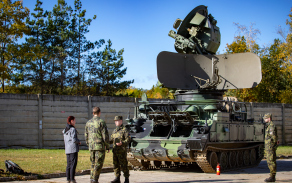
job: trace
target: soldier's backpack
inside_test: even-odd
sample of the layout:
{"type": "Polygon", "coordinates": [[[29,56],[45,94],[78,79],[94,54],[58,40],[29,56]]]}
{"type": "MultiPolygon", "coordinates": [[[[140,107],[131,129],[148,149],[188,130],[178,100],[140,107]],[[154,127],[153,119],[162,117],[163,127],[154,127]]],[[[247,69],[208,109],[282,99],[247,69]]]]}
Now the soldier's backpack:
{"type": "Polygon", "coordinates": [[[6,173],[7,172],[8,172],[16,174],[24,174],[24,170],[22,169],[15,163],[10,160],[5,160],[6,173]]]}

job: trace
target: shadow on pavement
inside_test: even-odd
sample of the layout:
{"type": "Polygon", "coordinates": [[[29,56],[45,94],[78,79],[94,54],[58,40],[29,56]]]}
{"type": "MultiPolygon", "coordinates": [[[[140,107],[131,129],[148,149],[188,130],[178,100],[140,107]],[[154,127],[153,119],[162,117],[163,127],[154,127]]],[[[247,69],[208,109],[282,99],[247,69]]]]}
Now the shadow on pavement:
{"type": "MultiPolygon", "coordinates": [[[[221,173],[224,174],[236,174],[240,173],[257,174],[267,174],[269,173],[269,169],[265,160],[264,160],[260,162],[260,163],[257,167],[241,169],[224,172],[221,173]]],[[[159,170],[155,170],[155,171],[174,172],[194,173],[204,173],[197,164],[191,164],[187,166],[176,167],[168,168],[163,168],[159,170]]],[[[290,171],[292,171],[292,161],[277,160],[277,172],[290,171]]]]}
{"type": "Polygon", "coordinates": [[[284,180],[280,180],[276,179],[276,182],[290,182],[291,183],[292,181],[292,179],[284,180]]]}
{"type": "Polygon", "coordinates": [[[210,179],[208,180],[199,180],[183,181],[167,182],[139,182],[142,183],[187,183],[202,182],[224,182],[229,181],[233,183],[241,182],[239,183],[241,183],[248,180],[249,179],[219,179],[221,180],[217,179],[210,179]]]}

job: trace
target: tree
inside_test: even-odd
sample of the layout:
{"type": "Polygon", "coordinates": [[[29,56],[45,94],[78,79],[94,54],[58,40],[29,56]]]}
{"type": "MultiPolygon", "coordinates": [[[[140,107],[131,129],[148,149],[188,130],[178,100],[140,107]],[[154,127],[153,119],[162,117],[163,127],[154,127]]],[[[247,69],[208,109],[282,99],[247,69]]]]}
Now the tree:
{"type": "Polygon", "coordinates": [[[137,88],[130,86],[129,88],[120,90],[121,91],[117,91],[115,94],[115,96],[121,96],[130,97],[141,98],[143,93],[145,93],[148,91],[141,88],[137,88]]]}
{"type": "Polygon", "coordinates": [[[47,38],[50,42],[50,50],[54,57],[50,58],[52,62],[53,71],[52,69],[53,79],[53,84],[58,86],[59,90],[53,89],[55,94],[63,94],[64,87],[66,83],[66,76],[68,67],[67,66],[66,58],[68,58],[68,54],[70,47],[70,33],[69,29],[70,21],[70,16],[69,16],[72,11],[71,7],[66,4],[65,0],[58,0],[58,4],[53,7],[53,11],[49,12],[48,19],[48,35],[46,35],[51,37],[47,38]]]}
{"type": "Polygon", "coordinates": [[[283,66],[284,62],[284,60],[282,56],[281,57],[283,50],[281,47],[281,43],[279,39],[275,39],[274,44],[270,46],[268,50],[268,54],[262,56],[261,60],[262,66],[262,78],[261,82],[255,89],[256,96],[257,102],[267,102],[278,103],[281,101],[279,96],[280,92],[286,90],[287,84],[289,85],[287,82],[287,75],[288,77],[286,70],[283,66]]]}
{"type": "Polygon", "coordinates": [[[257,96],[258,102],[263,102],[292,103],[292,96],[291,98],[292,90],[292,78],[291,74],[292,70],[292,62],[291,64],[292,58],[292,12],[289,15],[290,20],[287,20],[286,23],[289,27],[289,33],[285,35],[283,31],[279,32],[280,36],[286,39],[282,41],[278,40],[280,39],[275,39],[273,44],[266,50],[266,54],[263,55],[261,59],[262,63],[262,80],[260,84],[256,89],[257,96]]]}
{"type": "MultiPolygon", "coordinates": [[[[228,54],[236,53],[255,52],[259,52],[259,46],[255,43],[249,48],[246,40],[244,36],[237,36],[234,41],[230,44],[227,44],[227,48],[226,50],[228,54]]],[[[227,96],[234,96],[243,101],[253,101],[255,100],[254,96],[253,91],[252,89],[231,89],[233,90],[229,90],[224,94],[227,96]]]]}
{"type": "MultiPolygon", "coordinates": [[[[252,52],[257,54],[261,53],[259,46],[256,42],[257,36],[261,32],[257,29],[254,29],[254,24],[250,24],[249,30],[246,26],[235,23],[235,27],[236,25],[238,30],[237,29],[238,34],[235,38],[233,42],[231,44],[227,44],[227,48],[226,49],[227,53],[231,54],[235,53],[239,53],[252,52]]],[[[224,94],[227,96],[233,96],[238,98],[239,100],[244,101],[254,101],[256,100],[254,90],[249,88],[247,89],[237,89],[229,90],[224,94]]]]}
{"type": "Polygon", "coordinates": [[[102,52],[94,53],[92,58],[88,60],[88,64],[90,61],[88,73],[92,83],[93,81],[95,88],[95,94],[106,96],[114,96],[117,91],[128,88],[130,84],[134,82],[134,80],[124,81],[120,81],[126,73],[127,68],[121,68],[124,66],[124,62],[123,55],[124,49],[121,49],[117,54],[115,49],[112,49],[112,44],[111,40],[108,40],[107,44],[102,52]],[[94,78],[91,77],[94,76],[94,78]]]}
{"type": "Polygon", "coordinates": [[[0,27],[0,65],[0,74],[2,85],[2,92],[6,91],[5,90],[5,81],[9,82],[11,79],[13,73],[14,67],[18,65],[12,58],[16,57],[17,52],[14,52],[19,48],[16,43],[18,39],[23,37],[27,30],[24,20],[29,14],[29,9],[22,7],[22,1],[16,1],[13,3],[9,0],[2,0],[0,3],[0,22],[1,20],[0,27]]]}
{"type": "Polygon", "coordinates": [[[289,48],[289,40],[288,35],[285,43],[281,42],[279,39],[275,39],[273,44],[269,47],[264,48],[260,50],[255,41],[249,41],[253,43],[249,49],[247,41],[244,38],[244,36],[239,39],[239,37],[231,44],[227,46],[227,53],[233,53],[250,51],[256,53],[260,56],[261,61],[262,73],[262,79],[259,85],[254,88],[248,89],[228,90],[226,93],[227,96],[234,96],[243,101],[264,102],[278,103],[281,102],[292,102],[291,93],[292,85],[291,70],[289,69],[291,65],[291,45],[289,48]]]}
{"type": "Polygon", "coordinates": [[[80,0],[75,0],[74,3],[74,8],[71,20],[71,23],[69,27],[71,40],[70,52],[69,54],[70,58],[69,62],[69,67],[71,75],[67,78],[73,78],[68,82],[72,83],[69,85],[73,87],[74,83],[76,83],[76,94],[79,94],[80,82],[81,76],[85,74],[85,68],[82,69],[82,60],[86,57],[85,53],[86,53],[90,50],[95,48],[99,48],[104,42],[104,40],[100,40],[93,43],[87,40],[85,36],[85,34],[89,32],[89,27],[92,21],[92,20],[96,19],[96,15],[94,15],[92,19],[87,19],[85,18],[86,12],[86,10],[82,10],[82,4],[80,0]],[[80,71],[84,69],[83,73],[80,71]]]}
{"type": "Polygon", "coordinates": [[[86,70],[88,75],[88,89],[90,94],[93,95],[101,95],[100,92],[100,81],[99,75],[101,75],[101,65],[100,67],[101,62],[101,58],[102,52],[93,52],[86,58],[86,62],[87,68],[86,70]]]}
{"type": "Polygon", "coordinates": [[[280,92],[280,99],[282,103],[292,103],[292,61],[292,7],[289,15],[289,19],[286,20],[286,23],[289,27],[289,32],[286,36],[284,41],[281,45],[281,49],[284,50],[282,53],[283,58],[284,62],[283,67],[285,68],[287,75],[286,90],[280,92]]]}
{"type": "MultiPolygon", "coordinates": [[[[257,36],[261,33],[259,29],[254,28],[255,24],[256,23],[251,23],[248,29],[245,25],[241,25],[238,23],[234,23],[234,24],[237,28],[238,35],[237,38],[243,36],[246,40],[246,42],[247,50],[250,52],[258,53],[257,52],[259,49],[259,45],[257,44],[256,43],[257,36]]],[[[241,52],[237,52],[235,53],[239,53],[241,52]]]]}
{"type": "Polygon", "coordinates": [[[45,37],[46,31],[45,19],[46,19],[47,12],[44,12],[42,8],[41,9],[42,1],[38,0],[36,2],[35,8],[33,13],[31,13],[32,17],[32,21],[28,17],[27,20],[27,25],[30,29],[30,33],[28,38],[26,38],[26,42],[30,53],[30,57],[29,60],[31,61],[28,65],[27,63],[26,72],[26,80],[32,83],[33,90],[35,93],[39,93],[43,94],[44,92],[45,82],[47,73],[45,67],[47,63],[47,61],[46,56],[49,55],[47,48],[47,45],[45,37]]]}
{"type": "Polygon", "coordinates": [[[245,37],[243,36],[237,36],[233,42],[229,45],[228,43],[227,46],[227,50],[226,48],[227,53],[231,54],[234,53],[243,53],[251,51],[248,48],[245,37]]]}
{"type": "Polygon", "coordinates": [[[171,93],[169,88],[164,88],[162,84],[158,81],[155,86],[153,85],[151,89],[146,92],[148,98],[154,98],[159,99],[168,98],[173,99],[174,97],[173,93],[172,92],[171,93]]]}

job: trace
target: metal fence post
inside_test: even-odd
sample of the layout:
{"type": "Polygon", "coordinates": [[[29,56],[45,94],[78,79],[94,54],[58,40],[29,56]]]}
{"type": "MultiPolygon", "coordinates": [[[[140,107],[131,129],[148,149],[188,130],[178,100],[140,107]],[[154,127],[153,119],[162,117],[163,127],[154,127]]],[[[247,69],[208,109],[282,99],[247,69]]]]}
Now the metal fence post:
{"type": "Polygon", "coordinates": [[[286,145],[285,136],[285,130],[286,132],[285,127],[285,104],[282,104],[282,145],[286,145]]]}
{"type": "Polygon", "coordinates": [[[92,117],[92,105],[91,98],[92,98],[89,94],[88,99],[88,119],[89,121],[92,117]]]}
{"type": "Polygon", "coordinates": [[[253,104],[254,103],[250,102],[250,111],[251,119],[255,118],[254,117],[253,104]]]}
{"type": "Polygon", "coordinates": [[[43,116],[42,103],[43,103],[42,100],[42,94],[38,94],[38,148],[43,148],[43,129],[42,131],[43,127],[42,116],[43,116]]]}

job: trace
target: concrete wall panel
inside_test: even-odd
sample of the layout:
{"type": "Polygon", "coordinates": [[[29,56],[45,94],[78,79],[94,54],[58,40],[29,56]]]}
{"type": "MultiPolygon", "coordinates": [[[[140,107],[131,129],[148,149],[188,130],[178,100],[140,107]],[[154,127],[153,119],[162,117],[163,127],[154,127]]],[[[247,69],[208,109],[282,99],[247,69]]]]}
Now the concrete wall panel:
{"type": "MultiPolygon", "coordinates": [[[[96,106],[101,107],[101,118],[105,120],[110,135],[115,128],[114,119],[115,115],[122,115],[124,119],[124,123],[130,112],[130,117],[133,117],[134,103],[136,99],[125,97],[103,97],[91,96],[93,97],[73,96],[44,95],[41,97],[40,95],[4,94],[0,94],[0,147],[25,147],[38,148],[41,142],[42,148],[64,148],[63,136],[62,131],[66,126],[67,117],[72,115],[76,117],[76,127],[79,133],[78,136],[82,143],[81,149],[86,149],[84,138],[84,131],[86,122],[92,118],[92,108],[96,106]]],[[[246,103],[247,111],[247,117],[259,120],[260,116],[268,112],[273,113],[273,122],[277,125],[279,140],[288,144],[292,144],[292,104],[285,104],[283,113],[283,104],[257,103],[246,103]]],[[[152,101],[160,101],[159,99],[152,101]]]]}

